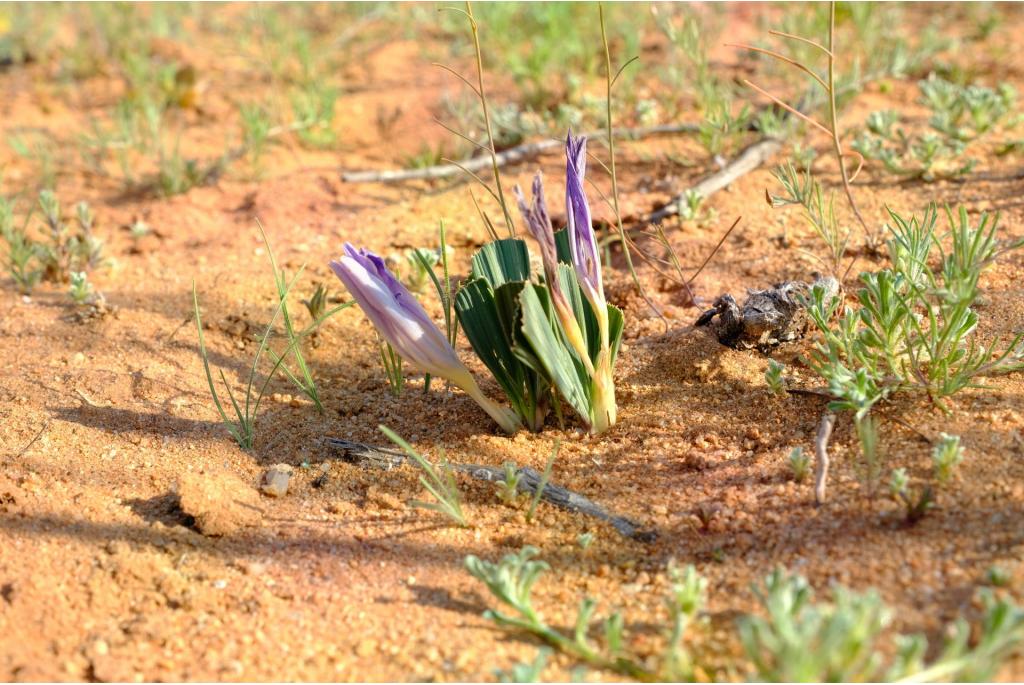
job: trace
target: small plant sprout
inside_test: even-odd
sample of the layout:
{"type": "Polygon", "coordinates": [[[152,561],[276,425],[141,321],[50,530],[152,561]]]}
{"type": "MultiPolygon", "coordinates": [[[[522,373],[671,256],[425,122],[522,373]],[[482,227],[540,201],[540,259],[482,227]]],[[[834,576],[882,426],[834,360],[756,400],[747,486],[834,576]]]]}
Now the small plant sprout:
{"type": "Polygon", "coordinates": [[[889,484],[890,495],[898,503],[904,506],[906,522],[911,525],[919,521],[935,506],[934,493],[930,485],[924,485],[918,493],[912,490],[909,483],[909,477],[905,469],[897,468],[892,471],[889,484]]]}
{"type": "Polygon", "coordinates": [[[768,367],[765,373],[765,379],[768,386],[774,394],[784,394],[786,390],[786,385],[783,373],[785,366],[773,359],[769,359],[768,363],[768,367]]]}
{"type": "MultiPolygon", "coordinates": [[[[244,449],[253,449],[255,437],[255,423],[259,407],[273,377],[284,356],[279,357],[272,370],[257,389],[257,372],[262,355],[266,351],[273,328],[281,313],[282,303],[280,299],[272,317],[259,341],[259,345],[248,374],[245,395],[241,404],[237,400],[223,371],[219,369],[220,379],[226,391],[236,418],[230,419],[222,403],[214,382],[205,341],[197,291],[193,281],[193,316],[196,323],[200,355],[213,401],[225,427],[234,440],[244,449]]],[[[285,294],[290,291],[299,273],[286,286],[285,294]]]]}
{"type": "Polygon", "coordinates": [[[499,682],[506,683],[536,683],[541,682],[541,677],[544,669],[552,652],[550,648],[544,647],[539,649],[533,661],[514,664],[508,671],[496,670],[495,675],[499,682]]]}
{"type": "Polygon", "coordinates": [[[594,533],[590,532],[586,532],[578,535],[577,538],[577,543],[582,551],[586,551],[591,546],[595,539],[594,533]]]}
{"type": "Polygon", "coordinates": [[[401,395],[404,385],[404,375],[402,367],[402,358],[389,343],[383,340],[378,335],[378,345],[381,362],[384,370],[386,379],[392,395],[397,398],[401,395]]]}
{"type": "Polygon", "coordinates": [[[503,462],[504,477],[498,484],[497,492],[500,499],[505,505],[510,506],[515,503],[519,496],[519,484],[521,479],[521,475],[515,463],[510,461],[503,462]]]}
{"type": "Polygon", "coordinates": [[[957,620],[947,632],[950,637],[931,663],[924,662],[929,646],[924,635],[888,635],[893,613],[874,590],[859,594],[840,586],[833,587],[831,604],[815,603],[811,588],[803,577],[777,570],[766,578],[764,586],[754,590],[767,616],[748,615],[741,618],[739,626],[740,641],[753,667],[756,680],[766,682],[898,682],[987,681],[994,675],[1000,664],[1018,650],[1024,640],[1024,611],[1005,601],[997,601],[986,591],[981,596],[985,611],[978,630],[978,639],[969,646],[972,631],[964,619],[957,620]],[[896,647],[894,656],[886,657],[881,644],[891,641],[896,647]]]}
{"type": "Polygon", "coordinates": [[[1012,580],[1011,574],[1005,569],[999,566],[990,566],[985,573],[985,583],[993,587],[1001,588],[1009,586],[1012,580]]]}
{"type": "Polygon", "coordinates": [[[790,452],[788,458],[788,463],[793,480],[798,483],[803,483],[809,474],[810,470],[810,456],[804,451],[802,447],[796,446],[790,452]]]}
{"type": "Polygon", "coordinates": [[[365,250],[357,250],[346,242],[344,255],[330,264],[335,273],[344,284],[385,341],[389,343],[402,358],[426,373],[447,379],[470,395],[507,433],[514,433],[520,424],[514,412],[495,403],[484,395],[473,376],[458,358],[453,347],[406,288],[388,271],[382,258],[365,250]]]}
{"type": "Polygon", "coordinates": [[[689,565],[681,571],[672,560],[668,567],[668,576],[671,582],[669,596],[666,603],[669,613],[671,624],[662,665],[663,677],[672,682],[691,682],[694,677],[694,663],[683,643],[687,628],[703,607],[708,581],[698,574],[694,566],[689,565]]]}
{"type": "Polygon", "coordinates": [[[322,283],[317,283],[316,287],[312,295],[307,299],[300,300],[307,310],[312,321],[314,322],[323,318],[326,311],[326,306],[328,302],[328,291],[322,283]]]}
{"type": "Polygon", "coordinates": [[[546,463],[545,468],[539,481],[536,486],[529,508],[526,514],[526,521],[531,523],[537,507],[550,480],[553,464],[557,457],[560,449],[560,441],[556,440],[551,455],[546,463]]]}
{"type": "Polygon", "coordinates": [[[933,75],[918,83],[922,96],[921,101],[932,112],[929,121],[931,130],[922,134],[910,133],[899,127],[900,115],[893,111],[873,112],[867,119],[866,128],[852,146],[868,159],[881,161],[887,171],[894,174],[931,181],[965,175],[975,167],[976,160],[965,157],[969,145],[982,138],[1007,119],[1009,114],[1015,111],[1016,93],[1009,85],[994,89],[978,86],[960,86],[933,75]]]}
{"type": "Polygon", "coordinates": [[[279,309],[288,344],[287,349],[280,357],[268,346],[268,352],[275,363],[293,384],[312,401],[319,414],[323,414],[324,409],[315,380],[302,352],[301,341],[316,331],[326,319],[352,304],[352,302],[345,302],[323,313],[304,329],[297,332],[287,302],[290,288],[284,269],[279,269],[274,254],[262,225],[256,221],[266,249],[275,281],[279,303],[279,309]],[[285,361],[289,355],[293,357],[297,371],[293,372],[285,361]]]}
{"type": "Polygon", "coordinates": [[[935,480],[941,485],[947,484],[953,477],[956,467],[963,461],[964,455],[960,437],[940,432],[940,440],[935,446],[932,453],[933,469],[935,480]]]}
{"type": "Polygon", "coordinates": [[[130,235],[133,240],[137,241],[151,234],[152,230],[150,226],[145,222],[141,220],[136,220],[130,225],[129,230],[130,235]]]}
{"type": "MultiPolygon", "coordinates": [[[[445,326],[445,336],[452,348],[455,347],[458,334],[459,321],[454,311],[453,290],[449,267],[449,259],[454,255],[454,251],[447,243],[445,226],[443,220],[439,225],[439,248],[435,253],[442,268],[442,275],[440,279],[434,272],[433,267],[437,262],[431,264],[425,255],[419,251],[413,251],[412,256],[418,264],[419,268],[433,284],[442,307],[445,326]]],[[[430,382],[429,373],[425,379],[424,390],[429,392],[430,382]]]]}
{"type": "Polygon", "coordinates": [[[833,274],[839,273],[842,260],[846,252],[850,235],[850,230],[841,226],[836,217],[834,193],[830,193],[826,202],[821,184],[813,178],[808,168],[801,174],[792,163],[791,161],[773,172],[785,192],[783,195],[766,194],[768,202],[773,209],[795,204],[803,207],[805,218],[827,248],[833,274]]]}
{"type": "MultiPolygon", "coordinates": [[[[405,282],[411,291],[421,293],[426,285],[434,280],[433,269],[442,262],[441,251],[428,248],[416,248],[405,252],[406,274],[405,282]]],[[[454,256],[454,250],[449,246],[445,246],[446,253],[443,258],[446,262],[454,256]]]]}
{"type": "Polygon", "coordinates": [[[88,280],[87,273],[79,271],[73,271],[70,275],[70,286],[69,295],[74,302],[79,305],[87,304],[93,296],[93,286],[88,280]]]}
{"type": "Polygon", "coordinates": [[[38,256],[38,250],[35,243],[25,234],[24,230],[15,227],[12,206],[6,199],[0,197],[0,237],[6,244],[5,267],[20,293],[28,295],[42,278],[43,272],[38,256]]]}
{"type": "Polygon", "coordinates": [[[381,425],[377,428],[387,437],[405,452],[407,456],[415,462],[423,472],[419,479],[421,483],[434,498],[436,502],[412,501],[411,505],[442,513],[461,527],[470,526],[461,507],[461,497],[451,465],[442,457],[439,467],[433,464],[420,454],[406,441],[386,426],[381,425]]]}
{"type": "Polygon", "coordinates": [[[700,193],[691,189],[687,189],[679,201],[678,214],[681,220],[686,221],[699,222],[708,217],[709,213],[704,211],[702,207],[704,200],[704,196],[700,193]]]}

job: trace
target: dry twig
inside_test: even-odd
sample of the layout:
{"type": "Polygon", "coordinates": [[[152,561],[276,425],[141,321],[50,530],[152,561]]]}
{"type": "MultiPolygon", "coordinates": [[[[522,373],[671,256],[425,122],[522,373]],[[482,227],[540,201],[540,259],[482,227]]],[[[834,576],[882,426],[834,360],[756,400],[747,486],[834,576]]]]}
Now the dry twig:
{"type": "Polygon", "coordinates": [[[834,426],[836,415],[830,411],[826,411],[820,422],[815,442],[815,453],[816,457],[815,470],[815,486],[814,490],[816,503],[820,505],[825,501],[828,472],[830,462],[828,452],[828,445],[834,426]]]}

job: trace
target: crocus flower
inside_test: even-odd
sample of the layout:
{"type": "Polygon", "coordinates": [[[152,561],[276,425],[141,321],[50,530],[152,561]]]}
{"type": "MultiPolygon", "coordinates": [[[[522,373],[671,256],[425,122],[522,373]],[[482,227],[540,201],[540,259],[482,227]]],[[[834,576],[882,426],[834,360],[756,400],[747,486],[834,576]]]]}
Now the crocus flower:
{"type": "Polygon", "coordinates": [[[591,215],[584,187],[586,167],[586,136],[574,137],[570,130],[566,144],[566,195],[567,223],[572,260],[581,289],[592,307],[598,322],[601,346],[594,364],[592,376],[591,429],[595,434],[602,432],[615,423],[617,413],[612,372],[608,315],[602,280],[598,243],[592,226],[591,215]]]}
{"type": "Polygon", "coordinates": [[[541,175],[539,171],[535,176],[532,185],[532,202],[528,205],[520,187],[516,184],[514,191],[520,211],[531,235],[536,239],[540,246],[546,282],[556,314],[569,343],[576,351],[588,372],[593,373],[593,367],[581,329],[573,311],[561,287],[561,283],[558,277],[558,261],[553,226],[546,206],[541,175]]]}
{"type": "Polygon", "coordinates": [[[566,203],[570,248],[573,262],[581,288],[600,318],[606,306],[600,264],[600,257],[596,237],[592,227],[591,214],[584,188],[586,165],[586,136],[574,137],[570,131],[567,138],[566,149],[566,203]]]}
{"type": "Polygon", "coordinates": [[[447,379],[470,395],[509,434],[517,429],[519,421],[514,412],[493,402],[483,394],[472,375],[458,358],[455,351],[422,307],[408,291],[388,270],[382,258],[364,249],[358,250],[347,242],[344,247],[345,254],[336,261],[331,261],[330,266],[382,336],[402,357],[423,372],[447,379]]]}

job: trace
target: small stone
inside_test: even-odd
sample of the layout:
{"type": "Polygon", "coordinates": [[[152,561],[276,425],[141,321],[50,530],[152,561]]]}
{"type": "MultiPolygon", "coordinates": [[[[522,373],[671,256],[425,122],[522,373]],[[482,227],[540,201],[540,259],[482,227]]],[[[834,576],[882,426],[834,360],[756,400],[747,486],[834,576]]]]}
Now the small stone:
{"type": "Polygon", "coordinates": [[[282,497],[286,495],[288,491],[290,478],[294,470],[290,465],[284,464],[278,464],[273,466],[264,474],[261,486],[261,491],[266,495],[273,497],[282,497]]]}

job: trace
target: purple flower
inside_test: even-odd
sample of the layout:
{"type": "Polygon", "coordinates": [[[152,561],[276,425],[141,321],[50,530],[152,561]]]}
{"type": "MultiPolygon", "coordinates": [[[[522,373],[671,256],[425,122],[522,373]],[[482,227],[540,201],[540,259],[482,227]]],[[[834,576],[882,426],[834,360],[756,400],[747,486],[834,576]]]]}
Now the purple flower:
{"type": "Polygon", "coordinates": [[[545,202],[541,173],[535,175],[532,185],[532,202],[528,205],[518,184],[514,189],[520,211],[532,236],[538,241],[541,250],[546,282],[555,310],[567,339],[588,371],[593,371],[591,360],[578,321],[561,287],[561,283],[558,277],[558,259],[553,227],[545,202]]]}
{"type": "Polygon", "coordinates": [[[357,250],[347,242],[344,246],[345,254],[336,261],[329,262],[331,267],[384,339],[390,344],[401,357],[423,372],[447,379],[467,393],[508,432],[514,432],[519,424],[518,417],[508,408],[497,405],[483,394],[472,375],[457,357],[456,352],[419,303],[388,270],[383,259],[365,249],[357,250]]]}
{"type": "Polygon", "coordinates": [[[358,251],[347,242],[344,247],[346,255],[329,264],[382,336],[405,359],[425,373],[446,377],[456,368],[464,369],[453,348],[422,307],[401,283],[388,271],[382,258],[364,249],[358,251]]]}
{"type": "Polygon", "coordinates": [[[566,144],[566,203],[570,248],[574,267],[581,287],[585,295],[599,315],[606,307],[601,274],[599,250],[595,234],[593,230],[590,210],[584,189],[584,183],[586,168],[586,136],[574,137],[570,130],[566,144]]]}

